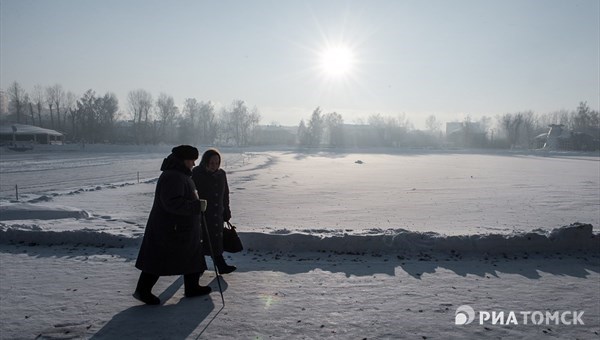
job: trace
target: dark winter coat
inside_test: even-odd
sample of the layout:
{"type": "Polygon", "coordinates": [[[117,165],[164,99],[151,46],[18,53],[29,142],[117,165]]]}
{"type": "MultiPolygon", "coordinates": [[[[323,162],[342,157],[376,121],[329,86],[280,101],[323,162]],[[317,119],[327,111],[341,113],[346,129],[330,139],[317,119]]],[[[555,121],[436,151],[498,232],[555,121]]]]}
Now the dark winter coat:
{"type": "MultiPolygon", "coordinates": [[[[229,221],[231,217],[231,212],[229,204],[229,190],[225,171],[220,169],[211,174],[204,166],[196,166],[192,172],[192,178],[196,186],[200,199],[207,199],[207,208],[205,214],[213,250],[216,256],[222,255],[223,251],[223,227],[224,221],[229,221]]],[[[210,255],[210,249],[207,243],[204,248],[205,255],[210,255]]]]}
{"type": "Polygon", "coordinates": [[[207,269],[203,254],[201,225],[200,218],[200,202],[196,195],[195,186],[190,177],[191,171],[177,158],[172,154],[163,161],[161,168],[162,173],[159,178],[156,187],[154,201],[147,224],[143,240],[136,263],[136,268],[157,275],[177,275],[201,272],[207,269]]]}

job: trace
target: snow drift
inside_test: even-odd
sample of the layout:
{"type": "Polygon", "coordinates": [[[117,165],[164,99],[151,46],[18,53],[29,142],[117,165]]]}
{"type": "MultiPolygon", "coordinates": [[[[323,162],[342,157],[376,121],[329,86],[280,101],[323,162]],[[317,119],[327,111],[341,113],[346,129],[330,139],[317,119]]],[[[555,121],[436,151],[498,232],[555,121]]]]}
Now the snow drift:
{"type": "Polygon", "coordinates": [[[47,206],[36,204],[23,203],[13,204],[7,203],[0,206],[0,221],[29,219],[40,220],[60,219],[71,218],[89,218],[90,214],[83,210],[64,206],[47,206]]]}
{"type": "Polygon", "coordinates": [[[241,236],[247,248],[274,251],[332,251],[350,253],[413,253],[422,252],[467,253],[491,253],[489,254],[524,252],[550,252],[572,250],[600,251],[600,235],[593,233],[593,226],[589,224],[574,223],[548,232],[541,230],[525,233],[515,233],[510,235],[498,234],[448,236],[430,232],[425,233],[390,229],[377,234],[346,234],[334,236],[320,236],[308,234],[294,233],[280,235],[253,233],[245,233],[241,236]]]}
{"type": "MultiPolygon", "coordinates": [[[[293,252],[312,252],[327,251],[356,254],[367,253],[405,253],[438,252],[453,254],[485,254],[536,253],[546,253],[562,251],[585,251],[600,252],[600,235],[594,233],[592,224],[575,223],[548,232],[541,230],[524,233],[448,236],[430,232],[425,233],[396,229],[381,230],[376,229],[350,234],[338,230],[300,231],[291,232],[283,230],[271,233],[249,232],[239,232],[246,250],[293,252]]],[[[50,245],[68,244],[105,247],[119,247],[138,246],[141,241],[141,236],[135,237],[86,229],[79,230],[49,231],[36,226],[15,224],[11,225],[0,223],[0,242],[7,244],[50,245]]]]}

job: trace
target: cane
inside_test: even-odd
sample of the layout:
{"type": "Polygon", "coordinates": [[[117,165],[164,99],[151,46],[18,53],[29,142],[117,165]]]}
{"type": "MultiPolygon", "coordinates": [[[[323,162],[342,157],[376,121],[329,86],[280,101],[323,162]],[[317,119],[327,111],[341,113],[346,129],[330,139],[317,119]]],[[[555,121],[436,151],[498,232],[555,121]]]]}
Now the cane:
{"type": "Polygon", "coordinates": [[[220,276],[217,270],[217,267],[215,261],[214,262],[215,257],[209,232],[208,227],[205,216],[205,212],[207,204],[206,205],[206,200],[201,200],[201,212],[202,224],[204,225],[204,229],[206,234],[212,259],[213,259],[213,264],[219,289],[222,301],[223,306],[224,308],[225,304],[222,288],[220,281],[220,276]]]}

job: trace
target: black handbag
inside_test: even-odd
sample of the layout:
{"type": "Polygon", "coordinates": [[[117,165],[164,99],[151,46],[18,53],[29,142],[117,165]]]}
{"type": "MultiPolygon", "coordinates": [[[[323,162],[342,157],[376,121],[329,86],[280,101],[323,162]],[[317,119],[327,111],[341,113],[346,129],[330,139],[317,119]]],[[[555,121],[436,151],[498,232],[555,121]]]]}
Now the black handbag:
{"type": "Polygon", "coordinates": [[[230,222],[226,222],[223,231],[223,251],[231,253],[235,253],[239,252],[243,250],[243,246],[241,241],[238,235],[235,227],[230,222]]]}

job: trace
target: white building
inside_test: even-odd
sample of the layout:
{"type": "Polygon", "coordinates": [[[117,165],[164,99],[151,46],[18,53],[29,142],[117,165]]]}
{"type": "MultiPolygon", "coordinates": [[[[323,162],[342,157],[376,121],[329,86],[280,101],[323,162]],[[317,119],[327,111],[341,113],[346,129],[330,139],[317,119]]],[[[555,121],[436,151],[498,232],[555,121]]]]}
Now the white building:
{"type": "Polygon", "coordinates": [[[0,125],[0,143],[7,143],[28,142],[36,144],[63,144],[64,140],[64,135],[57,131],[30,125],[20,124],[7,124],[3,125],[0,125]]]}

